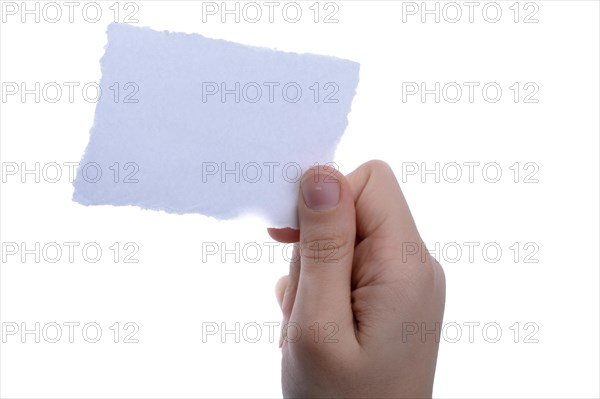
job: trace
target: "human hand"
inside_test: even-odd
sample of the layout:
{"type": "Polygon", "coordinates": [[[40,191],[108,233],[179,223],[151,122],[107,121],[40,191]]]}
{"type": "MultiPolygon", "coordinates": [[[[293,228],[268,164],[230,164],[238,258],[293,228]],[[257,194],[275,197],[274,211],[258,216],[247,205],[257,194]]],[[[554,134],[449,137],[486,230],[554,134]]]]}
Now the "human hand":
{"type": "Polygon", "coordinates": [[[445,276],[439,263],[427,253],[398,183],[390,167],[382,161],[369,161],[345,177],[331,168],[321,166],[308,170],[303,176],[298,204],[299,231],[290,229],[268,229],[272,238],[281,242],[296,242],[289,273],[278,282],[276,291],[283,315],[283,325],[282,356],[282,384],[284,397],[412,397],[431,397],[445,300],[445,276]]]}

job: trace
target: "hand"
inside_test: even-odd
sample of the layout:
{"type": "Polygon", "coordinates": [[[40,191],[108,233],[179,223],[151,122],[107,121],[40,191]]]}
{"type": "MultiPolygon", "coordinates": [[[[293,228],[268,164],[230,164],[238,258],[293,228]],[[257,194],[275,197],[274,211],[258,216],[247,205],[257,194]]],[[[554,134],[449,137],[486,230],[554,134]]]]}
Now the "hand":
{"type": "Polygon", "coordinates": [[[272,238],[281,242],[296,242],[289,273],[278,282],[276,292],[283,313],[282,384],[284,397],[395,397],[431,397],[445,300],[445,276],[439,263],[427,253],[398,183],[390,167],[382,161],[369,161],[346,177],[333,169],[322,166],[308,170],[302,178],[298,204],[299,231],[290,229],[268,229],[272,238]]]}

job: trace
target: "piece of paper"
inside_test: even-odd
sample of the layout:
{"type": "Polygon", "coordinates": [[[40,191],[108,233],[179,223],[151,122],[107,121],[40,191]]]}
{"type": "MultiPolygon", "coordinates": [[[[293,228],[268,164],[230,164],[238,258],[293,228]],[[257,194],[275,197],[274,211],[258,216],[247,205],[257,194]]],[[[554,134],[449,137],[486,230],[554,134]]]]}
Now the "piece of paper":
{"type": "MultiPolygon", "coordinates": [[[[73,200],[85,205],[130,205],[173,213],[198,213],[225,220],[248,213],[262,215],[272,227],[297,227],[296,205],[301,174],[315,164],[323,165],[333,161],[335,149],[347,125],[347,118],[358,82],[359,63],[328,56],[289,53],[207,38],[200,35],[158,31],[124,24],[110,24],[107,31],[108,42],[101,64],[102,76],[90,140],[78,169],[73,200]]],[[[89,96],[93,96],[94,88],[88,88],[89,96]]]]}

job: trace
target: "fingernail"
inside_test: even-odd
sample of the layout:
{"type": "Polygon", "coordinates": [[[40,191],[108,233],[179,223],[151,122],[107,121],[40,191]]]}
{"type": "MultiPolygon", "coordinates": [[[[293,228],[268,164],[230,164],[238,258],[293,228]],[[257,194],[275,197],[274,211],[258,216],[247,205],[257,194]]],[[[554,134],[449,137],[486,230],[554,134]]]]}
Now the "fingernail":
{"type": "Polygon", "coordinates": [[[301,183],[304,201],[308,208],[319,211],[328,210],[333,208],[338,204],[340,197],[340,184],[337,178],[331,174],[319,173],[315,172],[313,173],[308,173],[303,179],[301,183]]]}

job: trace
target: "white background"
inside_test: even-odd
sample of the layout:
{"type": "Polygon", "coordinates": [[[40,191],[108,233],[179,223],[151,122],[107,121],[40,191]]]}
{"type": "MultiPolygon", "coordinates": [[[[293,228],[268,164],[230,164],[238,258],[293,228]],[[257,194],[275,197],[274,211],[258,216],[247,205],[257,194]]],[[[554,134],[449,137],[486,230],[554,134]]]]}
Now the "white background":
{"type": "MultiPolygon", "coordinates": [[[[312,1],[300,3],[304,14],[298,24],[284,21],[279,7],[271,24],[265,15],[259,23],[220,21],[218,14],[203,22],[201,1],[135,1],[136,9],[121,2],[119,20],[134,9],[138,25],[163,30],[200,33],[206,36],[289,51],[329,54],[361,63],[360,81],[345,134],[334,159],[345,174],[369,159],[381,158],[393,166],[424,239],[446,270],[447,303],[434,390],[435,397],[599,397],[598,153],[599,147],[599,4],[593,1],[498,2],[503,14],[497,23],[488,22],[481,13],[486,1],[476,6],[471,23],[464,2],[457,2],[463,14],[459,22],[449,23],[456,10],[447,7],[436,24],[434,15],[403,15],[412,5],[389,1],[337,1],[337,23],[324,23],[323,2],[318,24],[313,21],[312,1]],[[466,88],[457,104],[446,101],[454,92],[436,102],[433,95],[402,97],[404,82],[424,82],[432,89],[436,82],[479,82],[471,103],[466,88]],[[504,90],[498,103],[482,98],[481,87],[493,81],[504,90]],[[438,162],[442,175],[406,175],[414,165],[433,169],[438,162]],[[495,177],[494,167],[481,174],[485,164],[498,165],[503,175],[497,183],[487,182],[495,177]],[[479,162],[471,183],[464,162],[479,162]],[[452,184],[456,164],[463,165],[461,181],[452,184]],[[539,88],[532,104],[524,101],[533,86],[539,88]],[[516,104],[511,86],[517,81],[521,90],[516,104]],[[476,242],[472,260],[464,243],[476,242]],[[479,323],[471,340],[467,323],[479,323]],[[537,23],[523,22],[530,13],[537,23]],[[494,342],[498,325],[503,336],[494,342]],[[496,262],[494,248],[503,250],[496,262]],[[516,24],[514,8],[521,10],[516,24]]],[[[253,217],[223,222],[197,215],[174,215],[128,207],[84,207],[71,201],[73,189],[64,167],[62,179],[55,183],[30,175],[4,175],[1,190],[1,243],[80,243],[72,263],[65,252],[57,263],[8,255],[1,267],[1,315],[2,327],[0,391],[1,397],[281,397],[278,327],[272,340],[266,323],[279,323],[280,315],[273,288],[278,276],[287,273],[284,245],[276,246],[274,259],[269,259],[266,225],[253,217]],[[254,263],[255,252],[239,253],[241,259],[203,253],[203,243],[261,247],[263,255],[254,263]],[[89,263],[81,256],[82,245],[97,242],[104,252],[99,263],[89,263]],[[34,335],[6,334],[12,326],[34,328],[36,322],[48,328],[37,344],[34,335]],[[103,334],[98,343],[87,343],[81,332],[85,323],[99,323],[103,334]],[[240,334],[204,336],[202,332],[210,322],[233,330],[239,322],[240,334]],[[136,263],[124,263],[127,242],[137,245],[136,263]],[[124,343],[126,322],[136,323],[135,343],[124,343]],[[76,322],[74,342],[70,344],[64,322],[76,322]],[[51,322],[64,326],[58,343],[47,342],[55,335],[51,322]],[[110,246],[117,241],[120,249],[116,263],[110,246]],[[254,344],[255,328],[261,324],[261,338],[254,344]],[[117,343],[111,326],[120,322],[117,343]]],[[[20,15],[4,15],[0,31],[0,79],[4,83],[99,82],[106,26],[115,17],[113,1],[101,2],[102,18],[94,24],[83,19],[81,2],[70,23],[67,8],[58,2],[64,15],[56,24],[29,15],[23,24],[20,15]]],[[[2,100],[0,153],[4,173],[11,165],[79,162],[86,145],[95,107],[76,90],[72,104],[65,95],[56,103],[16,95],[2,100]]],[[[495,18],[494,9],[488,7],[488,19],[495,18]]]]}

